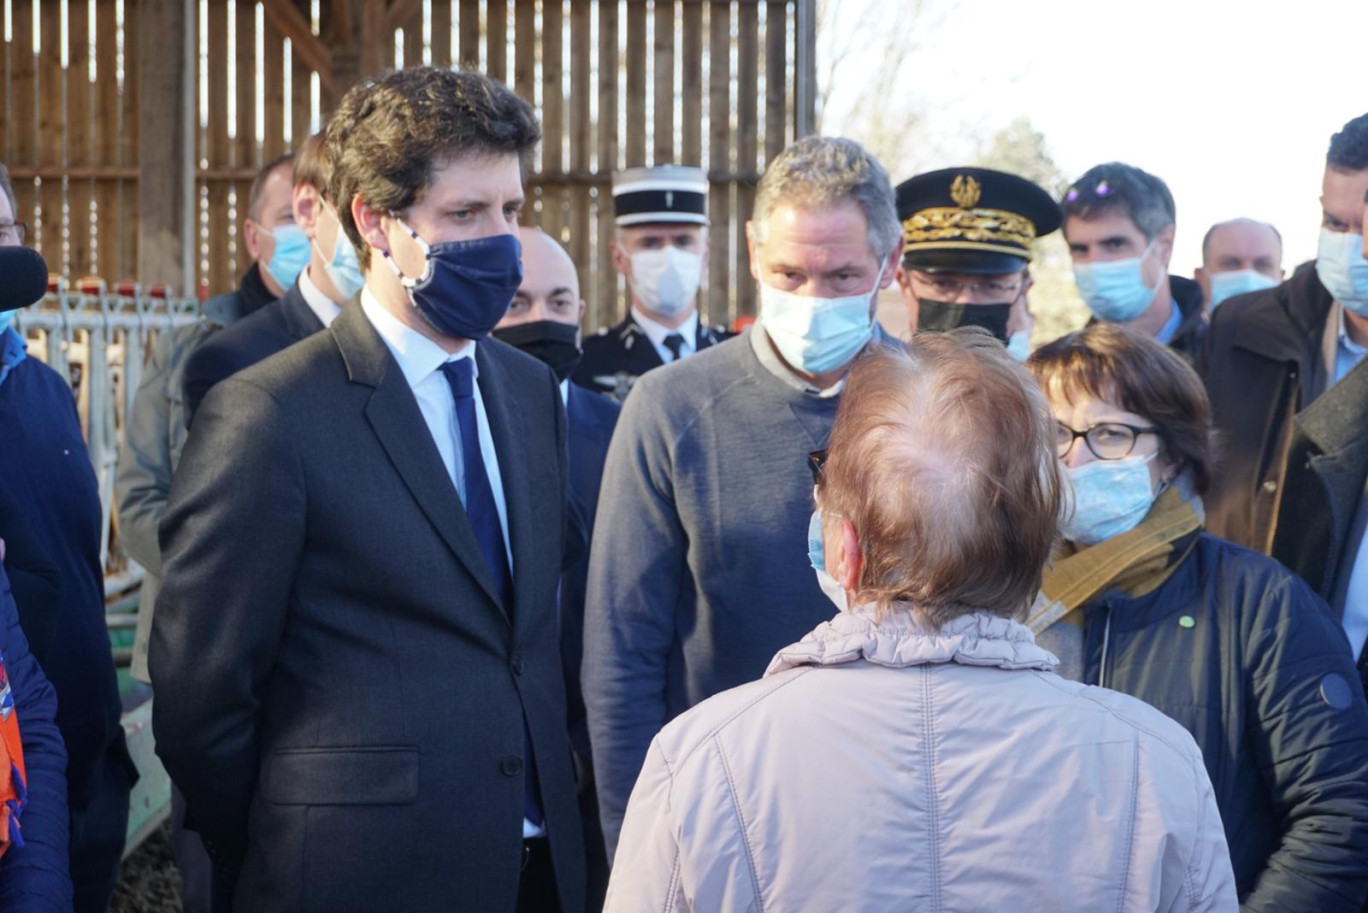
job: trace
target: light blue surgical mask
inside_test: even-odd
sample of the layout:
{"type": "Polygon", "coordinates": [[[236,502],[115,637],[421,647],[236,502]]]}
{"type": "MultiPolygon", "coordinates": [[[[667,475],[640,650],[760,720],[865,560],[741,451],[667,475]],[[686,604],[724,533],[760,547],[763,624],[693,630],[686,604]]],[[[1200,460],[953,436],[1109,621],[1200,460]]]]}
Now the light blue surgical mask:
{"type": "Polygon", "coordinates": [[[301,228],[293,224],[284,224],[270,232],[276,244],[270,260],[266,265],[267,272],[282,289],[288,289],[293,286],[300,274],[310,261],[311,257],[310,241],[301,228]]]}
{"type": "Polygon", "coordinates": [[[1141,256],[1112,261],[1074,264],[1073,269],[1078,291],[1090,310],[1099,320],[1124,323],[1138,318],[1154,300],[1163,277],[1153,286],[1146,285],[1143,276],[1142,262],[1155,247],[1152,242],[1141,256]]]}
{"type": "Polygon", "coordinates": [[[1010,334],[1006,347],[1009,354],[1017,361],[1024,362],[1028,359],[1032,351],[1029,331],[1018,331],[1010,334]]]}
{"type": "Polygon", "coordinates": [[[1065,540],[1084,546],[1092,546],[1135,528],[1149,512],[1158,493],[1151,480],[1149,465],[1158,454],[1132,456],[1117,460],[1097,460],[1075,467],[1065,468],[1072,495],[1072,510],[1063,523],[1061,531],[1065,540]]]}
{"type": "Polygon", "coordinates": [[[819,374],[835,370],[846,364],[867,345],[872,336],[872,299],[881,285],[883,269],[882,265],[871,290],[859,294],[835,298],[805,297],[760,283],[760,312],[758,320],[777,349],[789,365],[809,374],[819,374]]]}
{"type": "Polygon", "coordinates": [[[1210,273],[1211,289],[1211,299],[1208,306],[1212,311],[1228,298],[1238,295],[1273,288],[1281,283],[1277,280],[1252,269],[1210,273]]]}
{"type": "Polygon", "coordinates": [[[1368,317],[1368,264],[1363,255],[1364,236],[1360,234],[1345,232],[1333,232],[1323,227],[1320,235],[1316,265],[1317,274],[1322,284],[1337,302],[1358,316],[1368,317]]]}
{"type": "MultiPolygon", "coordinates": [[[[348,301],[362,290],[366,281],[360,270],[355,248],[347,237],[340,231],[335,241],[333,255],[325,260],[324,269],[330,281],[344,301],[348,301]]],[[[322,249],[314,243],[322,257],[322,249]]]]}
{"type": "Polygon", "coordinates": [[[807,539],[809,560],[816,574],[819,585],[825,595],[843,612],[848,611],[848,600],[844,589],[840,584],[825,568],[825,550],[822,526],[822,515],[820,510],[814,510],[810,519],[807,539]]]}

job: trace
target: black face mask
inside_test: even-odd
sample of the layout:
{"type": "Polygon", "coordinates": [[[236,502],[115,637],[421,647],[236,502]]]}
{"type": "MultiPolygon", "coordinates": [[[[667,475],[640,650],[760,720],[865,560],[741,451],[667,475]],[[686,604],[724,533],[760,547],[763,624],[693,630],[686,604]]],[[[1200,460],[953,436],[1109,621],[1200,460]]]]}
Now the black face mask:
{"type": "Polygon", "coordinates": [[[919,300],[918,331],[942,332],[966,326],[976,326],[987,330],[1005,345],[1008,341],[1007,326],[1012,303],[994,304],[975,304],[969,305],[936,301],[924,298],[919,300]]]}
{"type": "Polygon", "coordinates": [[[559,381],[566,380],[580,361],[581,354],[576,342],[578,327],[550,320],[544,320],[494,329],[492,336],[536,358],[549,366],[559,381]]]}

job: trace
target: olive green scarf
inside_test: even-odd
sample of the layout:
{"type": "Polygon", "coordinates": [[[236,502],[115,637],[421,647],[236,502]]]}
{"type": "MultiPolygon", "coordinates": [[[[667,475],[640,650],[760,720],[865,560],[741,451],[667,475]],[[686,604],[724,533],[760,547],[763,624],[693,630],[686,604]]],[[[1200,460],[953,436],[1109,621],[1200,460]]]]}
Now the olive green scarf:
{"type": "Polygon", "coordinates": [[[1024,621],[1040,643],[1061,659],[1061,674],[1081,668],[1083,613],[1080,609],[1107,591],[1118,591],[1134,599],[1149,594],[1162,585],[1190,552],[1205,522],[1201,499],[1192,492],[1185,478],[1162,492],[1143,521],[1133,529],[1091,547],[1059,557],[1045,573],[1040,595],[1024,621]]]}

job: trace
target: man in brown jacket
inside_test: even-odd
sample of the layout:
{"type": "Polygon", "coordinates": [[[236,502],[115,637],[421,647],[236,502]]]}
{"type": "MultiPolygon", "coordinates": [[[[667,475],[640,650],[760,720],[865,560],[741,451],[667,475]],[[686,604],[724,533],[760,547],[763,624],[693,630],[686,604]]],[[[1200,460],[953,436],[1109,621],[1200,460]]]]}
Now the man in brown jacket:
{"type": "Polygon", "coordinates": [[[1272,555],[1300,575],[1339,612],[1361,671],[1368,632],[1368,548],[1365,480],[1368,476],[1368,368],[1361,365],[1368,342],[1368,264],[1364,258],[1365,198],[1368,194],[1368,117],[1367,113],[1351,121],[1331,139],[1323,182],[1323,219],[1317,260],[1298,269],[1290,280],[1273,289],[1232,298],[1215,312],[1202,366],[1225,459],[1207,502],[1207,527],[1213,533],[1272,555]]]}

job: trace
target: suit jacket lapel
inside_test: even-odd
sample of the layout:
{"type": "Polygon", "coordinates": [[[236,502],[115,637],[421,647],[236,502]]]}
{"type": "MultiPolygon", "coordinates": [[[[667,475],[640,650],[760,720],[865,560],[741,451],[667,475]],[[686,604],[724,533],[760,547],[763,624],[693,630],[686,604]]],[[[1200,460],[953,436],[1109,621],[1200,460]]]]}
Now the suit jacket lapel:
{"type": "Polygon", "coordinates": [[[296,340],[301,340],[324,329],[324,325],[308,304],[297,281],[286,293],[282,300],[281,309],[288,333],[296,340]]]}
{"type": "Polygon", "coordinates": [[[366,417],[396,470],[420,508],[450,550],[464,564],[497,607],[501,603],[471,525],[405,377],[359,305],[353,301],[334,322],[331,330],[345,361],[351,381],[375,388],[365,408],[366,417]]]}
{"type": "MultiPolygon", "coordinates": [[[[1368,359],[1358,365],[1295,418],[1296,426],[1313,448],[1307,461],[1311,471],[1321,479],[1328,501],[1334,538],[1342,542],[1362,498],[1365,476],[1368,472],[1368,431],[1363,422],[1363,403],[1368,402],[1368,359]]],[[[1332,575],[1339,555],[1331,553],[1327,565],[1332,575]]]]}
{"type": "MultiPolygon", "coordinates": [[[[527,475],[520,469],[519,442],[529,439],[522,425],[522,413],[512,408],[508,377],[498,359],[490,354],[488,345],[481,344],[476,351],[479,390],[489,424],[491,437],[499,464],[507,516],[510,552],[514,556],[513,573],[515,603],[520,609],[526,605],[532,583],[531,574],[535,564],[530,557],[536,554],[536,545],[533,541],[533,508],[527,475]]],[[[508,607],[514,614],[514,621],[528,614],[508,607]]]]}

